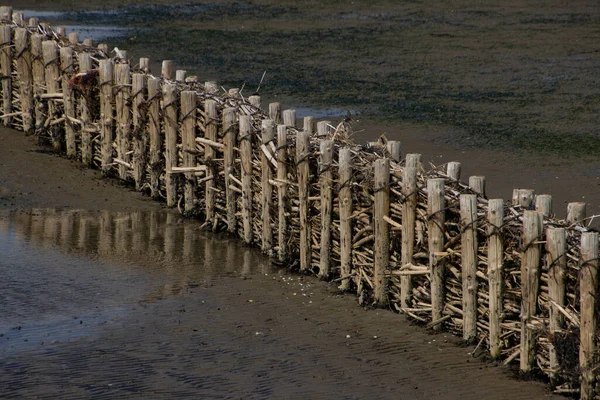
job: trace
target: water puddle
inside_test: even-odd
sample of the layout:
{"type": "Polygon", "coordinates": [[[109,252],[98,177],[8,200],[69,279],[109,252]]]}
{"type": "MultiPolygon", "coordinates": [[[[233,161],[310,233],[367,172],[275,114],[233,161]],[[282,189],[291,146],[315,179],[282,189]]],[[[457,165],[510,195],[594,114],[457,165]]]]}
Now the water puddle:
{"type": "Polygon", "coordinates": [[[178,215],[167,212],[137,212],[129,213],[89,212],[73,210],[41,209],[0,216],[0,290],[0,352],[11,352],[63,343],[95,335],[105,325],[122,321],[146,304],[192,291],[196,288],[215,284],[219,279],[269,273],[271,269],[268,260],[255,250],[244,246],[237,240],[202,231],[198,223],[181,219],[178,215]]]}

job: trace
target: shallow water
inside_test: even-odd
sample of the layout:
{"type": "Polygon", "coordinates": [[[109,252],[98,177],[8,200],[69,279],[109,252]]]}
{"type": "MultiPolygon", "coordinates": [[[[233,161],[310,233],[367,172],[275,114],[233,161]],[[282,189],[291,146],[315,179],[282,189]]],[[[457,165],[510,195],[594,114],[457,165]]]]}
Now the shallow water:
{"type": "Polygon", "coordinates": [[[202,231],[199,224],[181,219],[178,215],[166,212],[141,212],[127,213],[89,212],[73,210],[40,209],[0,216],[0,293],[0,353],[8,353],[72,341],[84,336],[94,336],[99,327],[111,321],[128,318],[137,305],[150,303],[182,293],[199,286],[210,286],[214,281],[224,277],[269,273],[269,262],[259,253],[244,246],[237,240],[223,237],[202,231]]]}

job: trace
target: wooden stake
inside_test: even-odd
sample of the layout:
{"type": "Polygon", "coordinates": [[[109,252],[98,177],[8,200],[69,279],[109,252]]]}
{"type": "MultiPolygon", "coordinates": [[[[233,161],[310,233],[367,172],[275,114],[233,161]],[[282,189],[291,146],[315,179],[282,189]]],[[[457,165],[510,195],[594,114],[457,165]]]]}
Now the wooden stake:
{"type": "Polygon", "coordinates": [[[296,111],[291,109],[289,109],[283,111],[283,122],[287,127],[291,127],[295,128],[296,126],[296,111]]]}
{"type": "Polygon", "coordinates": [[[250,104],[258,109],[262,108],[261,107],[261,97],[257,95],[253,95],[248,98],[248,100],[250,104]]]}
{"type": "Polygon", "coordinates": [[[391,160],[398,163],[402,160],[402,153],[401,142],[399,141],[388,141],[387,144],[387,150],[390,155],[391,160]]]}
{"type": "Polygon", "coordinates": [[[66,28],[62,26],[60,26],[56,28],[56,32],[59,37],[61,38],[65,38],[66,36],[66,28]]]}
{"type": "Polygon", "coordinates": [[[519,205],[526,209],[531,209],[534,204],[534,200],[535,194],[534,190],[530,189],[514,189],[513,192],[512,201],[514,205],[519,205]]]}
{"type": "Polygon", "coordinates": [[[149,143],[150,184],[152,198],[157,199],[160,197],[160,176],[163,166],[161,154],[162,152],[161,126],[160,111],[160,97],[162,92],[160,86],[160,78],[148,77],[148,121],[149,143]]]}
{"type": "Polygon", "coordinates": [[[171,60],[163,60],[162,65],[161,73],[161,77],[166,80],[171,80],[172,78],[173,64],[171,60]]]}
{"type": "MultiPolygon", "coordinates": [[[[566,299],[565,293],[566,285],[565,281],[567,264],[566,253],[567,248],[566,243],[566,230],[562,228],[548,227],[546,233],[546,242],[548,273],[549,316],[549,327],[551,336],[564,329],[564,317],[557,307],[564,307],[566,299]]],[[[549,344],[551,379],[555,379],[559,370],[560,366],[556,350],[551,340],[549,344]]]]}
{"type": "Polygon", "coordinates": [[[97,46],[97,47],[100,53],[101,52],[104,56],[105,58],[109,58],[109,49],[107,44],[103,43],[102,43],[97,46]]]}
{"type": "Polygon", "coordinates": [[[148,143],[146,129],[148,120],[146,102],[146,75],[137,73],[132,76],[133,87],[132,85],[132,104],[133,114],[132,118],[133,132],[133,174],[136,185],[136,190],[140,191],[143,187],[146,165],[146,156],[147,150],[146,148],[148,143]]]}
{"type": "Polygon", "coordinates": [[[278,102],[274,102],[269,104],[269,118],[274,121],[275,124],[281,124],[282,122],[281,109],[281,104],[278,102]]]}
{"type": "Polygon", "coordinates": [[[318,122],[317,123],[317,136],[321,138],[330,138],[331,132],[332,132],[331,125],[331,121],[320,121],[318,122]]]}
{"type": "MultiPolygon", "coordinates": [[[[116,131],[117,139],[117,148],[118,158],[126,163],[130,163],[131,159],[129,151],[131,146],[131,105],[130,101],[131,91],[131,76],[129,64],[120,63],[115,66],[116,88],[116,119],[117,127],[116,131]]],[[[128,177],[128,166],[119,163],[119,178],[126,181],[128,177]]]]}
{"type": "Polygon", "coordinates": [[[0,22],[9,24],[13,22],[13,10],[11,6],[0,6],[0,22]]]}
{"type": "Polygon", "coordinates": [[[567,210],[567,215],[566,219],[569,224],[573,224],[580,223],[586,218],[586,203],[582,202],[574,202],[568,203],[567,210]]]}
{"type": "Polygon", "coordinates": [[[375,161],[374,170],[374,210],[373,214],[374,242],[374,294],[375,302],[380,306],[386,306],[388,302],[387,291],[387,280],[385,276],[385,271],[389,268],[390,252],[390,243],[389,226],[383,217],[389,217],[390,202],[389,195],[390,191],[389,187],[390,179],[390,164],[389,159],[379,159],[375,161]]]}
{"type": "MultiPolygon", "coordinates": [[[[272,176],[272,167],[270,159],[263,151],[261,154],[262,188],[262,251],[269,254],[271,253],[273,245],[273,237],[271,223],[271,210],[273,203],[273,189],[271,184],[272,176]]],[[[266,119],[262,121],[262,143],[270,154],[269,145],[275,138],[275,122],[271,119],[266,119]]]]}
{"type": "Polygon", "coordinates": [[[165,166],[166,174],[165,179],[167,207],[174,207],[177,203],[177,185],[176,176],[172,174],[172,168],[177,166],[178,159],[177,148],[177,130],[178,126],[177,103],[177,85],[173,83],[165,83],[163,86],[163,109],[165,137],[165,166]]]}
{"type": "Polygon", "coordinates": [[[346,291],[350,289],[350,277],[352,270],[352,221],[351,217],[353,212],[352,189],[352,151],[348,148],[342,148],[339,153],[339,200],[340,246],[340,251],[341,277],[340,290],[346,291]]]}
{"type": "MultiPolygon", "coordinates": [[[[195,91],[183,91],[181,94],[181,114],[183,119],[181,128],[183,165],[185,167],[196,167],[196,120],[197,96],[195,91]]],[[[196,183],[196,177],[193,172],[185,173],[185,185],[184,189],[185,209],[186,213],[190,213],[194,210],[196,199],[195,193],[196,183]]],[[[213,220],[207,216],[208,222],[213,220]]]]}
{"type": "Polygon", "coordinates": [[[79,43],[79,34],[76,32],[72,32],[68,34],[68,39],[71,44],[75,45],[79,43]]]}
{"type": "MultiPolygon", "coordinates": [[[[91,166],[93,159],[93,151],[91,125],[92,118],[88,99],[85,93],[82,93],[78,98],[79,109],[78,114],[78,118],[82,123],[79,130],[81,141],[81,162],[86,166],[91,166]]],[[[81,52],[79,55],[79,73],[85,73],[92,70],[92,62],[91,55],[86,52],[81,52]]]]}
{"type": "Polygon", "coordinates": [[[15,51],[17,55],[17,68],[18,78],[20,82],[20,101],[22,113],[22,128],[26,135],[32,134],[34,130],[33,117],[33,89],[32,66],[32,61],[30,47],[30,37],[28,28],[17,28],[15,31],[15,51]]]}
{"type": "Polygon", "coordinates": [[[287,127],[284,125],[277,125],[277,154],[278,204],[278,258],[280,262],[284,262],[287,258],[287,227],[286,212],[288,199],[287,188],[287,166],[286,162],[287,154],[287,127]]]}
{"type": "Polygon", "coordinates": [[[13,23],[19,27],[23,27],[25,23],[24,18],[24,13],[22,12],[14,12],[13,15],[13,23]]]}
{"type": "Polygon", "coordinates": [[[37,30],[37,28],[39,24],[39,18],[35,17],[32,17],[28,19],[28,24],[27,24],[30,29],[37,30]]]}
{"type": "Polygon", "coordinates": [[[89,38],[87,38],[83,40],[83,45],[87,47],[93,47],[93,39],[89,38]]]}
{"type": "Polygon", "coordinates": [[[150,73],[150,59],[146,57],[142,57],[141,59],[140,57],[139,64],[140,70],[147,74],[150,73]]]}
{"type": "Polygon", "coordinates": [[[406,166],[409,167],[413,167],[417,168],[418,171],[422,169],[422,155],[417,153],[410,153],[406,155],[406,166]]]}
{"type": "Polygon", "coordinates": [[[311,266],[311,258],[312,252],[311,248],[312,238],[310,226],[308,221],[309,199],[309,168],[310,146],[310,136],[312,132],[311,121],[313,117],[306,117],[310,119],[305,121],[305,128],[309,128],[298,133],[296,141],[296,158],[298,182],[299,210],[300,240],[300,270],[305,271],[309,270],[311,266]]]}
{"type": "Polygon", "coordinates": [[[504,201],[501,199],[490,199],[488,206],[488,212],[487,216],[488,226],[488,265],[489,303],[490,348],[490,354],[492,358],[496,359],[501,356],[501,326],[503,311],[503,269],[504,253],[503,238],[500,230],[504,222],[504,201]]]}
{"type": "MultiPolygon", "coordinates": [[[[402,184],[402,193],[404,197],[402,207],[401,264],[403,268],[413,263],[413,258],[415,242],[415,230],[417,197],[417,168],[408,166],[404,168],[402,184]]],[[[411,308],[412,280],[412,276],[408,275],[401,275],[401,304],[402,308],[411,308]]]]}
{"type": "Polygon", "coordinates": [[[477,195],[469,194],[462,194],[460,197],[461,231],[461,251],[462,281],[463,329],[463,339],[467,342],[473,342],[477,337],[477,293],[478,285],[476,277],[478,260],[477,222],[477,195]]]}
{"type": "Polygon", "coordinates": [[[452,161],[447,164],[447,173],[448,177],[455,181],[460,181],[461,173],[461,164],[460,162],[452,161]]]}
{"type": "Polygon", "coordinates": [[[599,246],[599,236],[598,232],[583,232],[581,238],[581,265],[579,275],[580,297],[580,307],[581,311],[580,322],[580,339],[579,362],[581,374],[581,388],[580,392],[582,400],[590,400],[595,398],[595,370],[597,367],[597,356],[596,341],[597,327],[596,296],[598,296],[598,268],[599,246]]]}
{"type": "Polygon", "coordinates": [[[242,212],[243,230],[244,234],[243,238],[246,244],[252,243],[253,235],[252,219],[253,215],[252,190],[252,133],[253,135],[250,116],[246,115],[239,116],[240,130],[240,145],[241,167],[242,195],[242,212]]]}
{"type": "Polygon", "coordinates": [[[536,211],[540,212],[544,217],[548,217],[551,215],[552,205],[552,196],[547,194],[541,194],[543,195],[539,195],[535,196],[535,207],[536,211]]]}
{"type": "Polygon", "coordinates": [[[230,177],[233,172],[233,166],[235,158],[235,154],[234,152],[237,141],[237,134],[238,130],[237,121],[237,114],[235,108],[225,108],[223,111],[223,126],[225,150],[224,155],[225,185],[227,205],[227,217],[228,231],[235,234],[237,221],[236,220],[236,201],[237,194],[232,188],[232,181],[230,177]]]}
{"type": "MultiPolygon", "coordinates": [[[[432,316],[432,322],[441,319],[443,310],[444,300],[444,277],[445,261],[436,254],[442,252],[444,248],[445,200],[445,194],[444,179],[441,178],[427,179],[428,204],[429,261],[431,286],[432,316]]],[[[433,329],[441,330],[441,324],[436,324],[433,329]]]]}
{"type": "Polygon", "coordinates": [[[69,83],[70,77],[74,70],[73,65],[74,61],[73,54],[73,47],[65,46],[60,49],[61,70],[62,84],[63,102],[65,118],[65,133],[67,157],[71,158],[75,158],[77,154],[75,127],[72,121],[75,117],[75,106],[73,92],[72,88],[69,83]]]}
{"type": "MultiPolygon", "coordinates": [[[[218,118],[217,103],[211,99],[206,99],[204,106],[205,116],[204,135],[206,139],[216,142],[217,140],[218,118]]],[[[215,191],[213,190],[215,186],[215,179],[210,179],[205,182],[205,193],[206,221],[212,224],[215,217],[215,191]]],[[[204,163],[208,166],[207,177],[211,176],[215,177],[219,172],[214,163],[214,159],[217,158],[215,149],[211,146],[205,146],[204,153],[204,163]]],[[[212,229],[216,229],[215,225],[212,229]]]]}
{"type": "MultiPolygon", "coordinates": [[[[12,80],[11,76],[12,66],[12,51],[13,47],[12,32],[12,27],[9,25],[2,25],[0,28],[0,43],[2,43],[2,47],[0,49],[0,72],[5,79],[2,79],[2,110],[4,115],[8,115],[12,113],[12,80]]],[[[2,123],[6,126],[9,126],[12,122],[12,118],[8,117],[2,119],[2,123]]]]}
{"type": "Polygon", "coordinates": [[[533,336],[532,330],[529,326],[535,316],[537,308],[537,300],[539,288],[541,247],[539,243],[543,229],[542,215],[536,211],[526,210],[523,217],[523,248],[521,266],[521,280],[522,300],[521,323],[520,367],[521,372],[525,373],[530,372],[533,367],[535,360],[533,336]]]}
{"type": "Polygon", "coordinates": [[[470,176],[469,179],[469,187],[476,193],[481,196],[485,198],[486,197],[485,190],[485,176],[470,176]]]}
{"type": "Polygon", "coordinates": [[[320,174],[319,178],[320,182],[321,221],[320,265],[319,268],[319,277],[323,279],[329,279],[331,275],[330,257],[331,251],[331,231],[332,219],[333,197],[333,150],[334,142],[331,140],[325,140],[320,143],[320,160],[319,164],[320,174]]]}
{"type": "Polygon", "coordinates": [[[185,70],[177,70],[176,73],[176,79],[175,77],[176,82],[180,83],[184,83],[186,78],[187,71],[185,70]]]}
{"type": "Polygon", "coordinates": [[[35,130],[36,134],[40,135],[44,127],[47,104],[45,101],[39,100],[39,96],[44,92],[45,84],[45,68],[43,58],[43,48],[42,44],[44,37],[40,34],[33,34],[31,37],[31,51],[32,63],[33,85],[33,93],[36,99],[34,103],[35,111],[35,130]]]}
{"type": "MultiPolygon", "coordinates": [[[[113,160],[113,151],[112,147],[113,141],[113,109],[112,105],[113,99],[113,71],[114,65],[112,60],[109,59],[105,60],[100,60],[99,68],[100,68],[99,76],[100,84],[100,103],[101,125],[101,147],[102,159],[101,166],[103,175],[108,175],[110,171],[113,160]]],[[[48,76],[45,78],[48,80],[48,76]]]]}

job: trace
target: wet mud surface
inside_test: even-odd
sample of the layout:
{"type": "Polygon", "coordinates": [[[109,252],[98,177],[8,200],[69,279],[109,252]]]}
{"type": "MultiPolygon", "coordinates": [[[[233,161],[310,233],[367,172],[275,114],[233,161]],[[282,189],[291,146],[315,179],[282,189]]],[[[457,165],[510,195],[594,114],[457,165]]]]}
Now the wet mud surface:
{"type": "Polygon", "coordinates": [[[504,369],[471,357],[472,348],[458,347],[456,340],[447,334],[429,335],[397,314],[384,310],[364,310],[356,306],[355,297],[335,295],[328,284],[271,268],[263,256],[234,240],[201,231],[198,224],[165,211],[123,212],[92,212],[79,210],[35,209],[0,213],[0,273],[4,278],[0,283],[0,298],[3,305],[0,321],[0,397],[5,398],[287,398],[391,398],[464,398],[517,399],[552,398],[541,383],[512,380],[504,369]]]}

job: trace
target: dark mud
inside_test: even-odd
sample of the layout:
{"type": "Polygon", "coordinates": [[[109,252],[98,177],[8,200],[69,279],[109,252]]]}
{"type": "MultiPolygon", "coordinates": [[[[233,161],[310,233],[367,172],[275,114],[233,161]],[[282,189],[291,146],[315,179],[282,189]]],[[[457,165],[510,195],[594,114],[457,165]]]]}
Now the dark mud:
{"type": "Polygon", "coordinates": [[[519,399],[552,398],[540,383],[511,380],[506,371],[471,357],[471,348],[458,347],[455,339],[446,334],[430,336],[401,317],[386,310],[360,310],[352,296],[333,296],[328,285],[308,277],[291,276],[283,271],[273,271],[261,255],[236,241],[201,231],[199,225],[164,211],[121,213],[47,209],[0,213],[0,273],[4,278],[0,284],[0,296],[3,306],[0,315],[0,398],[205,398],[348,399],[371,398],[519,399]]]}

